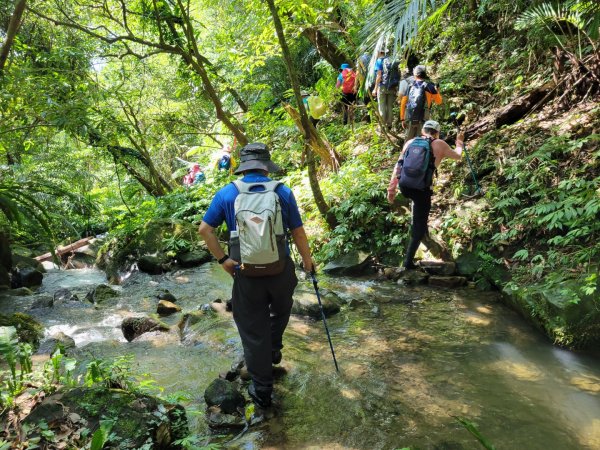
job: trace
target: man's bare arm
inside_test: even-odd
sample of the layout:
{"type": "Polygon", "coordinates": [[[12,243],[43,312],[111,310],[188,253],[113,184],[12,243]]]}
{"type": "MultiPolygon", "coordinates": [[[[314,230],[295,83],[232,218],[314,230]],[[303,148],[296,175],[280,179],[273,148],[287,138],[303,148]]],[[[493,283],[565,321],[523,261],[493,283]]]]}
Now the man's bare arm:
{"type": "Polygon", "coordinates": [[[299,252],[302,259],[303,267],[307,272],[311,272],[316,268],[312,259],[307,236],[303,226],[301,226],[291,230],[291,234],[295,244],[299,252]]]}
{"type": "MultiPolygon", "coordinates": [[[[203,221],[202,221],[199,227],[199,233],[203,238],[211,254],[218,260],[222,259],[226,254],[222,248],[214,231],[216,229],[203,221]]],[[[233,277],[234,269],[240,263],[230,258],[223,262],[221,267],[233,277]]]]}

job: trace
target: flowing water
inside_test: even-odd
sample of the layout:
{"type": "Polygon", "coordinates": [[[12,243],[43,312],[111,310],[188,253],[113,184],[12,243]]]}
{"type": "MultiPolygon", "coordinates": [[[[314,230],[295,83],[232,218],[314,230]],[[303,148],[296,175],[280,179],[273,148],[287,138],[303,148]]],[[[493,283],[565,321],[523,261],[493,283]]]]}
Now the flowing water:
{"type": "MultiPolygon", "coordinates": [[[[407,447],[425,449],[481,449],[475,438],[455,420],[457,416],[476,423],[480,432],[499,449],[600,449],[600,358],[592,355],[578,354],[553,347],[544,336],[499,302],[497,294],[474,291],[400,287],[392,283],[340,278],[320,279],[322,287],[336,291],[348,304],[328,321],[340,368],[336,375],[322,322],[293,315],[284,338],[284,376],[276,380],[276,415],[260,427],[259,439],[234,442],[229,446],[241,448],[287,449],[391,449],[407,447]]],[[[125,316],[154,314],[158,289],[168,288],[177,298],[184,311],[196,310],[203,304],[229,298],[231,281],[214,263],[157,277],[134,272],[119,288],[121,295],[115,305],[96,309],[86,302],[28,311],[44,324],[48,335],[61,331],[75,339],[77,358],[97,357],[107,359],[126,354],[134,355],[133,372],[150,374],[167,395],[185,391],[192,400],[185,406],[202,412],[204,388],[241,355],[241,345],[229,313],[222,312],[182,344],[177,326],[169,333],[149,333],[128,344],[118,327],[125,316]]],[[[105,281],[103,273],[92,269],[50,272],[45,277],[40,296],[50,294],[60,288],[70,288],[82,298],[90,288],[105,281]]],[[[0,306],[4,312],[16,304],[25,311],[34,299],[25,297],[0,306]]],[[[191,414],[194,433],[209,434],[204,421],[191,414]]],[[[167,319],[167,324],[176,325],[179,314],[167,319]]]]}

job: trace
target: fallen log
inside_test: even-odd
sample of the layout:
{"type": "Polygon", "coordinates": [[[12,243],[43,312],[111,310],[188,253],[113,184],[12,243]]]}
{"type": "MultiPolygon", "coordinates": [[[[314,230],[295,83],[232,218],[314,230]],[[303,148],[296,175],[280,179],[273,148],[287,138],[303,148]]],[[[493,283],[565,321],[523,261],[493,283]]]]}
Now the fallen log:
{"type": "Polygon", "coordinates": [[[549,82],[517,98],[507,105],[491,113],[480,121],[466,127],[465,132],[467,139],[475,139],[489,132],[499,128],[505,125],[510,125],[515,123],[527,115],[532,110],[537,107],[542,103],[551,99],[554,93],[555,83],[549,82]]]}
{"type": "MultiPolygon", "coordinates": [[[[78,249],[87,245],[95,238],[92,237],[87,237],[67,245],[58,247],[55,251],[56,256],[59,257],[64,254],[73,252],[78,249]]],[[[39,256],[33,258],[40,262],[46,261],[50,261],[53,256],[51,252],[49,252],[39,256]]]]}

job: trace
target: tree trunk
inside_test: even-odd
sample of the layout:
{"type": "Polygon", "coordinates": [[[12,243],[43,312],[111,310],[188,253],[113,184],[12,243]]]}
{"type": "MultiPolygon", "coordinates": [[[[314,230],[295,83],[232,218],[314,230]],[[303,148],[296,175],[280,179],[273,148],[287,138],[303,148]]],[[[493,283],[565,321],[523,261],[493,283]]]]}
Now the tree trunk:
{"type": "Polygon", "coordinates": [[[314,161],[314,156],[309,146],[313,147],[313,139],[310,132],[311,124],[305,107],[302,98],[298,78],[284,34],[283,27],[273,0],[266,0],[272,16],[288,74],[299,110],[302,127],[303,128],[308,161],[312,161],[309,165],[309,177],[312,177],[311,182],[311,188],[316,202],[320,212],[330,227],[334,228],[336,224],[335,218],[329,212],[329,208],[325,201],[320,188],[316,174],[316,169],[314,161]]]}
{"type": "Polygon", "coordinates": [[[4,68],[10,52],[13,43],[22,22],[21,19],[26,6],[26,0],[18,0],[8,26],[7,33],[4,43],[0,51],[0,77],[3,76],[4,68]]]}
{"type": "Polygon", "coordinates": [[[332,230],[337,226],[337,221],[335,216],[331,211],[325,200],[320,187],[317,175],[316,163],[314,155],[306,141],[305,144],[305,150],[307,157],[307,162],[309,181],[316,205],[320,213],[332,230]]]}
{"type": "Polygon", "coordinates": [[[352,59],[338,48],[334,43],[329,40],[325,34],[315,27],[304,28],[302,33],[313,45],[316,49],[321,57],[322,57],[327,61],[336,69],[340,67],[342,63],[348,63],[353,66],[352,59]]]}

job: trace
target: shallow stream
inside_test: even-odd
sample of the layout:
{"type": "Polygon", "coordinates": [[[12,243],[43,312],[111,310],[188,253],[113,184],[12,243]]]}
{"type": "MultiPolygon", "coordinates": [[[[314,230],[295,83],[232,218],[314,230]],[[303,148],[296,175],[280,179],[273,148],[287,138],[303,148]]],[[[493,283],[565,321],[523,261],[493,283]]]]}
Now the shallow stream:
{"type": "MultiPolygon", "coordinates": [[[[341,372],[336,375],[322,322],[293,315],[284,338],[284,375],[276,382],[276,415],[261,427],[259,440],[244,439],[230,445],[235,448],[292,449],[391,449],[407,447],[425,449],[482,449],[473,436],[455,420],[457,416],[476,423],[480,432],[499,449],[600,449],[600,357],[561,350],[551,345],[543,335],[502,304],[496,294],[466,289],[448,290],[424,287],[406,288],[392,283],[340,278],[320,279],[320,287],[331,289],[349,304],[328,321],[341,372]]],[[[203,393],[207,385],[241,355],[241,345],[230,314],[223,312],[198,335],[182,344],[177,327],[168,333],[149,333],[128,344],[119,329],[124,316],[154,314],[159,288],[169,289],[185,312],[199,308],[203,304],[230,297],[231,280],[213,263],[201,267],[159,276],[134,273],[118,288],[121,294],[116,305],[96,309],[88,303],[27,311],[43,323],[48,335],[61,331],[75,339],[78,358],[93,356],[107,359],[126,354],[134,355],[134,372],[149,374],[167,395],[184,392],[191,396],[190,409],[204,410],[203,393]]],[[[60,288],[68,288],[83,298],[90,288],[106,281],[103,273],[92,269],[48,272],[39,295],[51,294],[60,288]]],[[[27,310],[36,297],[24,297],[0,305],[1,310],[27,310]]],[[[192,420],[194,433],[209,434],[203,419],[192,420]]],[[[166,319],[167,324],[176,325],[181,313],[166,319]]]]}

